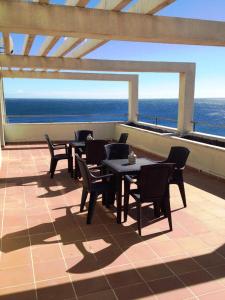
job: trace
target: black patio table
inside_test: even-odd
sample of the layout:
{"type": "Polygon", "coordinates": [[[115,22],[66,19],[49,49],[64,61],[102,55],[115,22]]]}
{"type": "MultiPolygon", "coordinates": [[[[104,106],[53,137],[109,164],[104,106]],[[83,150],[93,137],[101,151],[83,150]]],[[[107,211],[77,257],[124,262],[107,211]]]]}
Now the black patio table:
{"type": "MultiPolygon", "coordinates": [[[[69,146],[68,151],[70,156],[73,157],[72,152],[72,148],[74,148],[74,152],[80,154],[80,152],[78,150],[79,148],[84,149],[85,147],[85,141],[70,141],[68,142],[69,146]]],[[[77,164],[75,157],[73,160],[72,167],[73,165],[72,169],[71,176],[75,178],[76,180],[79,176],[80,178],[80,173],[78,165],[78,162],[77,164]],[[75,169],[74,166],[74,161],[75,163],[75,169]]]]}
{"type": "Polygon", "coordinates": [[[102,163],[105,168],[109,171],[115,175],[116,187],[116,192],[117,212],[117,223],[120,224],[121,222],[122,202],[122,177],[125,175],[137,175],[141,168],[141,166],[152,164],[155,164],[156,162],[150,159],[146,158],[137,158],[135,164],[129,164],[128,159],[103,160],[102,163]]]}

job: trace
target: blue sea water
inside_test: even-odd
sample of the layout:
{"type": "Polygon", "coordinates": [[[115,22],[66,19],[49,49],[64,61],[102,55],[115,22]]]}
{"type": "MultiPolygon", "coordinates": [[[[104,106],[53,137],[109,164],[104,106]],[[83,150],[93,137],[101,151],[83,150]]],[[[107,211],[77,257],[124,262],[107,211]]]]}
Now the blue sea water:
{"type": "MultiPolygon", "coordinates": [[[[25,123],[64,122],[80,122],[103,121],[127,121],[128,100],[124,99],[118,100],[108,99],[104,100],[80,99],[22,99],[8,98],[6,101],[6,110],[7,122],[12,123],[25,123]]],[[[195,99],[194,112],[195,130],[210,134],[225,136],[225,99],[195,99]]],[[[139,120],[142,121],[176,128],[177,124],[178,99],[150,99],[148,100],[139,100],[139,120]]]]}

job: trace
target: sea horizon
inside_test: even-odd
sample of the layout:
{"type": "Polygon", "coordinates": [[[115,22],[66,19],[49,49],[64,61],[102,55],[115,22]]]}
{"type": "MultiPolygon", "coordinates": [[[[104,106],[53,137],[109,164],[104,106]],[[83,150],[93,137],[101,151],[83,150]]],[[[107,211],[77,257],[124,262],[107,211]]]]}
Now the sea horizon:
{"type": "MultiPolygon", "coordinates": [[[[6,118],[8,123],[44,123],[67,122],[96,122],[119,121],[124,122],[128,121],[128,99],[125,98],[121,99],[98,99],[60,98],[9,98],[5,97],[6,109],[6,118]]],[[[194,105],[194,114],[193,119],[195,130],[203,133],[216,135],[225,137],[225,98],[195,98],[194,105]]],[[[139,99],[138,112],[139,110],[138,120],[143,122],[177,128],[178,104],[178,98],[151,98],[149,99],[139,99]]]]}

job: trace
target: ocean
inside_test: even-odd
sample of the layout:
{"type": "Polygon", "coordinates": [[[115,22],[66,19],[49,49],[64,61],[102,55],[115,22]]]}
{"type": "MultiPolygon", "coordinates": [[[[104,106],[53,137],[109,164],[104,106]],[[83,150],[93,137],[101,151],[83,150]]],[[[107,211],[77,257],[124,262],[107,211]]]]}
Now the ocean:
{"type": "MultiPolygon", "coordinates": [[[[5,98],[6,108],[6,117],[8,123],[30,123],[61,122],[81,122],[104,121],[127,121],[128,100],[124,99],[117,100],[111,99],[102,100],[84,99],[25,99],[5,98]]],[[[221,136],[225,137],[225,99],[195,99],[194,112],[195,131],[221,136]]],[[[150,99],[148,100],[139,100],[139,121],[147,122],[176,128],[177,124],[178,99],[150,99]]]]}

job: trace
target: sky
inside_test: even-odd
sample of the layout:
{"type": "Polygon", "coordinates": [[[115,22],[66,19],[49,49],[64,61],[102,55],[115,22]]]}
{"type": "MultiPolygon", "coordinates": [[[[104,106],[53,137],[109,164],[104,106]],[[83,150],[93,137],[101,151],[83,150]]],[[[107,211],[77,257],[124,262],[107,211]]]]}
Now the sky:
{"type": "MultiPolygon", "coordinates": [[[[188,62],[196,62],[196,69],[195,98],[225,98],[225,47],[201,46],[178,45],[153,43],[130,42],[118,41],[111,41],[85,56],[85,58],[94,59],[101,59],[155,61],[188,62]]],[[[6,98],[65,98],[88,99],[86,98],[101,99],[114,98],[119,99],[128,97],[128,84],[119,82],[98,82],[94,81],[54,80],[20,79],[4,79],[4,90],[6,98]]],[[[156,14],[166,16],[205,19],[219,21],[225,21],[225,0],[177,0],[156,14]]],[[[139,73],[140,78],[139,87],[139,99],[158,98],[178,98],[179,78],[178,74],[164,73],[139,73]]],[[[14,41],[14,53],[19,55],[22,48],[24,37],[23,35],[11,34],[14,41]]],[[[31,55],[36,55],[41,44],[44,38],[39,36],[35,40],[34,44],[31,50],[31,55]]],[[[91,0],[88,7],[93,7],[97,4],[99,0],[91,0]]],[[[51,3],[62,4],[63,0],[55,0],[51,3]]]]}

